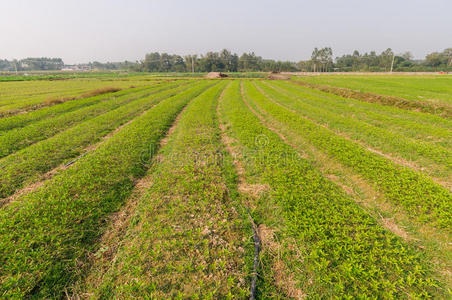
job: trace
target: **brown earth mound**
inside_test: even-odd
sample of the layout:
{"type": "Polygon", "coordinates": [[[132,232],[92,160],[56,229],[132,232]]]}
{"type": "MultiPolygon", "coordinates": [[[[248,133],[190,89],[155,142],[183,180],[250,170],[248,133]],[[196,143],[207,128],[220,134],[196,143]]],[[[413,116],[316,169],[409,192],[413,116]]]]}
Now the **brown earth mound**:
{"type": "Polygon", "coordinates": [[[227,77],[229,76],[220,72],[211,72],[209,73],[204,77],[209,78],[220,78],[227,77]]]}
{"type": "Polygon", "coordinates": [[[267,79],[274,80],[286,80],[290,79],[290,76],[289,75],[285,75],[276,73],[270,73],[267,77],[267,79]]]}

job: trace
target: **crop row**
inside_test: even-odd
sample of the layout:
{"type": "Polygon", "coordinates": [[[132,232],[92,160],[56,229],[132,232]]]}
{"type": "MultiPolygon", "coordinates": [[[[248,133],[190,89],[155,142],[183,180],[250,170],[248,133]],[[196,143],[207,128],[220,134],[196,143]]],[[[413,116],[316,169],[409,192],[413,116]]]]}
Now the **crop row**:
{"type": "Polygon", "coordinates": [[[0,296],[8,298],[39,297],[44,298],[61,297],[65,287],[73,281],[80,273],[87,255],[96,249],[96,240],[105,228],[105,218],[111,213],[119,209],[133,188],[136,179],[144,175],[147,166],[141,163],[152,155],[148,146],[157,144],[178,114],[187,103],[205,90],[211,82],[199,85],[185,92],[164,100],[126,126],[92,153],[87,155],[71,167],[49,181],[34,193],[26,195],[0,210],[0,296]]]}
{"type": "Polygon", "coordinates": [[[365,102],[349,98],[345,98],[335,95],[311,89],[285,82],[274,82],[270,85],[287,94],[313,106],[322,108],[341,115],[342,117],[355,119],[366,122],[380,128],[392,131],[417,140],[447,147],[452,147],[452,121],[434,115],[404,110],[392,106],[388,106],[365,102]]]}
{"type": "Polygon", "coordinates": [[[24,114],[15,115],[10,117],[0,119],[0,134],[4,134],[4,131],[12,129],[18,127],[22,127],[33,122],[35,122],[48,117],[53,117],[62,113],[74,111],[81,108],[85,107],[107,100],[120,96],[127,94],[131,95],[136,92],[143,91],[141,90],[150,88],[147,86],[138,88],[123,90],[118,92],[100,95],[71,101],[67,101],[58,105],[47,107],[34,111],[24,114]]]}
{"type": "Polygon", "coordinates": [[[325,84],[357,90],[361,92],[368,92],[386,95],[397,96],[414,101],[440,101],[451,104],[452,96],[452,79],[448,76],[323,76],[319,77],[302,78],[302,80],[307,82],[325,84]]]}
{"type": "Polygon", "coordinates": [[[103,277],[98,287],[93,286],[95,298],[149,298],[164,299],[177,298],[181,299],[194,298],[224,298],[230,296],[245,298],[249,291],[244,277],[243,224],[239,214],[233,209],[232,200],[228,197],[227,180],[224,175],[223,151],[219,137],[215,113],[217,98],[225,86],[222,82],[199,96],[188,105],[168,143],[161,151],[162,158],[152,171],[150,180],[153,184],[145,195],[138,202],[138,207],[129,226],[116,260],[106,274],[99,274],[103,277]]]}
{"type": "MultiPolygon", "coordinates": [[[[287,96],[265,85],[258,84],[259,89],[273,100],[291,109],[317,123],[327,127],[336,132],[347,135],[350,139],[362,142],[366,145],[386,153],[390,153],[407,160],[417,162],[420,167],[425,167],[429,169],[431,164],[435,164],[432,168],[433,173],[438,169],[446,169],[451,176],[452,169],[452,151],[444,147],[421,141],[408,138],[401,134],[369,124],[365,122],[351,118],[344,118],[340,113],[333,110],[337,107],[333,104],[329,105],[331,110],[321,107],[312,105],[303,99],[304,97],[297,98],[287,96]]],[[[311,97],[315,101],[319,98],[311,97]]]]}
{"type": "Polygon", "coordinates": [[[115,81],[85,80],[63,80],[59,81],[42,81],[20,82],[10,82],[0,83],[0,116],[15,114],[25,111],[33,110],[48,105],[52,105],[52,100],[59,99],[78,97],[88,92],[107,87],[118,88],[128,88],[133,85],[137,87],[140,86],[148,85],[152,82],[128,81],[115,81]]]}
{"type": "MultiPolygon", "coordinates": [[[[34,102],[33,99],[42,99],[41,102],[45,99],[50,99],[53,97],[65,97],[71,95],[77,95],[88,90],[87,87],[79,86],[75,86],[69,90],[67,88],[59,89],[55,89],[51,86],[47,85],[47,89],[40,87],[33,88],[33,83],[29,84],[22,89],[17,90],[16,86],[8,92],[8,89],[2,91],[2,97],[0,103],[2,106],[7,105],[16,105],[20,103],[27,103],[34,102]]],[[[11,85],[10,83],[7,85],[11,85]]]]}
{"type": "MultiPolygon", "coordinates": [[[[127,121],[132,119],[140,113],[148,109],[160,101],[176,94],[182,92],[188,88],[186,85],[181,87],[156,93],[146,97],[137,100],[94,118],[77,125],[46,140],[37,143],[8,156],[0,160],[0,170],[3,175],[0,181],[0,198],[7,197],[19,189],[28,184],[37,181],[45,173],[51,170],[64,162],[77,156],[83,152],[85,147],[94,143],[102,137],[127,121]]],[[[194,83],[192,87],[197,86],[194,83]]]]}
{"type": "Polygon", "coordinates": [[[411,100],[391,95],[387,95],[364,92],[353,90],[346,88],[338,87],[322,84],[318,84],[300,80],[293,82],[303,86],[338,95],[348,98],[358,99],[367,102],[376,103],[393,106],[407,110],[420,111],[434,115],[438,115],[450,119],[452,116],[452,107],[450,101],[438,101],[438,99],[433,99],[411,100]]]}
{"type": "MultiPolygon", "coordinates": [[[[339,188],[321,175],[307,160],[301,158],[295,150],[286,144],[273,132],[263,126],[242,100],[239,84],[235,81],[225,93],[222,108],[223,119],[229,124],[229,132],[245,150],[242,161],[247,172],[260,175],[262,182],[268,184],[271,190],[271,207],[281,207],[281,220],[286,219],[286,232],[280,232],[281,239],[288,235],[292,237],[298,249],[298,259],[289,262],[296,279],[296,286],[309,296],[320,298],[328,298],[340,295],[344,298],[393,298],[410,296],[414,297],[427,297],[435,295],[437,282],[431,279],[421,253],[403,242],[391,233],[385,230],[339,188]]],[[[245,96],[248,102],[263,97],[246,84],[248,91],[245,96]]]]}
{"type": "Polygon", "coordinates": [[[56,134],[81,122],[88,120],[126,104],[156,92],[166,87],[152,87],[130,95],[126,94],[121,96],[70,112],[61,114],[54,117],[44,119],[33,123],[21,128],[16,128],[6,132],[0,136],[0,158],[8,155],[39,141],[44,140],[56,134]]]}
{"type": "Polygon", "coordinates": [[[286,126],[320,150],[325,152],[343,165],[350,167],[364,178],[375,184],[376,188],[382,192],[389,201],[405,208],[409,215],[421,222],[444,228],[449,231],[452,227],[452,194],[441,186],[435,183],[427,176],[396,164],[386,158],[372,152],[360,145],[336,134],[330,130],[316,124],[308,119],[281,106],[272,102],[262,94],[250,83],[245,83],[247,94],[251,102],[257,105],[270,116],[286,126]]]}

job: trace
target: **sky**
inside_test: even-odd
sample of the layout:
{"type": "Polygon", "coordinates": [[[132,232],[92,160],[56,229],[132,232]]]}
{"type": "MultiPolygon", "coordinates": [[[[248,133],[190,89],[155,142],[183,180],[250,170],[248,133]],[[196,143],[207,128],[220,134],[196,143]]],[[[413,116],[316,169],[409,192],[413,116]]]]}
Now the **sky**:
{"type": "Polygon", "coordinates": [[[222,1],[206,0],[55,0],[0,0],[0,58],[6,59],[32,57],[60,57],[68,64],[95,61],[105,62],[143,59],[146,53],[157,51],[183,55],[228,49],[239,54],[252,51],[265,58],[296,61],[309,59],[314,47],[332,46],[335,57],[351,52],[356,49],[361,52],[374,50],[380,52],[389,47],[397,53],[411,51],[415,58],[424,58],[427,53],[452,47],[452,0],[307,0],[226,0],[222,1]]]}

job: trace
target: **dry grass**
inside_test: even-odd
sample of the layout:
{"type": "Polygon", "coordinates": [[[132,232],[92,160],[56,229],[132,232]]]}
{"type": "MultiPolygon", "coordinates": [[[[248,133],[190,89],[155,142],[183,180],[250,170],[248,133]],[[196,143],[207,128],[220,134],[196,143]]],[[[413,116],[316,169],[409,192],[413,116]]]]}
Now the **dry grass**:
{"type": "Polygon", "coordinates": [[[241,182],[238,187],[239,192],[250,195],[251,196],[255,198],[259,198],[261,195],[270,190],[270,187],[266,184],[250,184],[243,182],[241,182]]]}
{"type": "Polygon", "coordinates": [[[47,106],[50,106],[63,103],[69,101],[86,98],[100,95],[104,94],[117,92],[123,89],[116,87],[103,87],[105,88],[98,89],[88,92],[76,97],[60,97],[50,98],[40,104],[36,107],[33,109],[36,109],[47,106]]]}
{"type": "Polygon", "coordinates": [[[275,234],[274,230],[264,224],[260,224],[258,228],[258,235],[262,245],[263,250],[269,252],[273,257],[274,262],[271,268],[273,275],[274,282],[276,286],[280,290],[284,293],[287,297],[297,299],[303,299],[307,297],[307,296],[302,290],[297,287],[297,281],[295,280],[293,275],[282,260],[280,258],[282,249],[282,245],[276,241],[275,234]]]}
{"type": "Polygon", "coordinates": [[[41,103],[41,106],[50,106],[62,103],[68,101],[74,100],[78,98],[76,97],[58,97],[56,98],[50,98],[45,101],[41,103]]]}
{"type": "Polygon", "coordinates": [[[116,87],[105,87],[103,88],[94,90],[84,94],[82,94],[81,98],[91,97],[108,93],[118,92],[119,91],[123,89],[116,87]]]}

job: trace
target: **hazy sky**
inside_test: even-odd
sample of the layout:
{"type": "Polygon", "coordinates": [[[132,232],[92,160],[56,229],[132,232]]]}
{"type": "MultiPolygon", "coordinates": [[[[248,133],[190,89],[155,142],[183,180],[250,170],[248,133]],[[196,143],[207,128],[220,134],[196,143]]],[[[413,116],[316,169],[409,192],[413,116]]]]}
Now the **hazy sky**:
{"type": "Polygon", "coordinates": [[[117,61],[142,59],[147,52],[155,51],[181,54],[202,53],[211,50],[218,51],[225,47],[237,53],[253,51],[261,57],[296,61],[309,58],[314,47],[332,46],[335,56],[351,52],[355,49],[362,51],[376,50],[380,52],[389,47],[398,52],[410,50],[416,58],[423,58],[427,53],[452,46],[452,0],[298,0],[239,0],[208,1],[198,0],[120,0],[0,0],[0,58],[49,57],[61,57],[67,63],[95,61],[117,61]]]}

